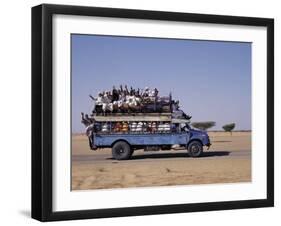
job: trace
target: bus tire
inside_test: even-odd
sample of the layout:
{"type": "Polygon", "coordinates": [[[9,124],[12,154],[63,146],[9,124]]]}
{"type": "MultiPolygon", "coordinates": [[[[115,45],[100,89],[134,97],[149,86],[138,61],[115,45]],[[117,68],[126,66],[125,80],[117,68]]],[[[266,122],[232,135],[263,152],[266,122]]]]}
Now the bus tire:
{"type": "Polygon", "coordinates": [[[123,141],[119,141],[115,143],[112,148],[112,155],[114,159],[119,160],[126,160],[130,158],[132,154],[132,152],[131,148],[129,144],[123,141]]]}
{"type": "Polygon", "coordinates": [[[188,152],[191,158],[192,157],[200,157],[202,155],[203,151],[203,146],[201,142],[197,141],[192,141],[188,146],[188,152]]]}

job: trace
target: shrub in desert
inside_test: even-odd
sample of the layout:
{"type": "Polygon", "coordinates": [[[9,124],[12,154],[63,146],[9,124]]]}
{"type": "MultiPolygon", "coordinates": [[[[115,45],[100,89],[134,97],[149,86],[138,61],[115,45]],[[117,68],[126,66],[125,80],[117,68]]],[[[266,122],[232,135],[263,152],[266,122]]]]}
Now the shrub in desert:
{"type": "Polygon", "coordinates": [[[229,123],[231,124],[227,124],[221,127],[223,128],[225,132],[230,132],[231,136],[232,135],[232,131],[235,127],[235,123],[229,123]]]}
{"type": "Polygon", "coordinates": [[[191,125],[196,128],[202,130],[206,130],[216,125],[217,124],[213,121],[207,121],[205,122],[193,122],[191,125]]]}

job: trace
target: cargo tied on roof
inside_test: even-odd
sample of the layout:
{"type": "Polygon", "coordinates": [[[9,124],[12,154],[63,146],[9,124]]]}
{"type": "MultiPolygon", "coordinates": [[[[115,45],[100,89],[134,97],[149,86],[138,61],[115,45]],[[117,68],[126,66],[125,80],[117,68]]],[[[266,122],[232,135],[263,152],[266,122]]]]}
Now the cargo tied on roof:
{"type": "Polygon", "coordinates": [[[124,89],[121,84],[118,89],[113,86],[112,90],[104,91],[98,93],[97,97],[90,96],[94,103],[93,109],[90,115],[82,113],[82,122],[86,127],[86,133],[91,134],[88,130],[94,130],[105,133],[108,132],[114,133],[121,132],[125,133],[130,132],[171,132],[172,128],[171,123],[189,123],[191,116],[185,114],[179,107],[179,102],[172,99],[171,93],[167,96],[160,96],[157,88],[151,89],[147,87],[143,89],[130,87],[130,91],[125,84],[124,89]]]}
{"type": "Polygon", "coordinates": [[[135,89],[132,87],[130,87],[130,91],[127,86],[120,85],[120,88],[118,89],[113,86],[112,90],[99,92],[97,97],[90,96],[94,103],[94,108],[92,113],[105,115],[107,113],[139,113],[168,112],[172,112],[173,105],[177,105],[179,103],[172,100],[171,94],[167,96],[159,96],[159,92],[157,88],[151,89],[147,87],[143,89],[135,89]]]}
{"type": "Polygon", "coordinates": [[[120,89],[116,89],[114,85],[112,90],[100,92],[97,97],[90,96],[94,103],[93,109],[90,115],[82,113],[82,122],[86,127],[86,134],[89,139],[90,149],[95,150],[102,148],[111,147],[113,152],[113,157],[119,160],[127,159],[132,155],[133,151],[138,149],[151,150],[166,150],[175,146],[191,149],[190,142],[193,141],[192,145],[198,149],[198,152],[190,152],[192,156],[199,156],[202,152],[202,145],[210,146],[209,137],[203,132],[192,130],[189,125],[191,117],[183,112],[179,106],[179,101],[172,100],[172,95],[164,96],[160,96],[157,88],[151,89],[147,87],[141,90],[130,87],[130,91],[126,85],[124,86],[120,85],[120,89]]]}

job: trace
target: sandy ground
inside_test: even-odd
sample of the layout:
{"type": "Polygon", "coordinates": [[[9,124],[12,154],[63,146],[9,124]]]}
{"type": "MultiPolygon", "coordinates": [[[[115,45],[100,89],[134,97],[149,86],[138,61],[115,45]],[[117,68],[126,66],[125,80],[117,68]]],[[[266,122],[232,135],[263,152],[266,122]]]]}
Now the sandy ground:
{"type": "Polygon", "coordinates": [[[208,150],[204,149],[204,155],[199,158],[190,158],[185,150],[176,151],[174,150],[169,151],[147,152],[140,150],[135,151],[131,160],[119,161],[112,159],[111,154],[111,149],[101,149],[94,151],[89,149],[87,137],[83,135],[73,135],[72,140],[72,190],[78,190],[135,187],[154,186],[181,185],[199,184],[222,183],[251,182],[251,132],[233,132],[232,137],[229,133],[221,132],[208,132],[213,146],[208,150]]]}

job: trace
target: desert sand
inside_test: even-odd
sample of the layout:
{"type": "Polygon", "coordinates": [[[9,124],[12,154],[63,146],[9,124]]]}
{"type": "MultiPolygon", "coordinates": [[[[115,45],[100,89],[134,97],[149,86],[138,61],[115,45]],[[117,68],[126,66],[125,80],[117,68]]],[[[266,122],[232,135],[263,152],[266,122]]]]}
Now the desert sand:
{"type": "Polygon", "coordinates": [[[135,151],[131,160],[119,161],[112,159],[111,153],[111,149],[99,149],[95,151],[90,150],[86,135],[72,135],[72,190],[100,189],[138,187],[155,186],[182,185],[201,184],[224,183],[251,182],[251,132],[233,132],[232,134],[224,132],[208,132],[212,143],[212,147],[208,150],[204,147],[204,155],[199,158],[190,158],[185,150],[178,150],[147,152],[140,150],[135,151]]]}

